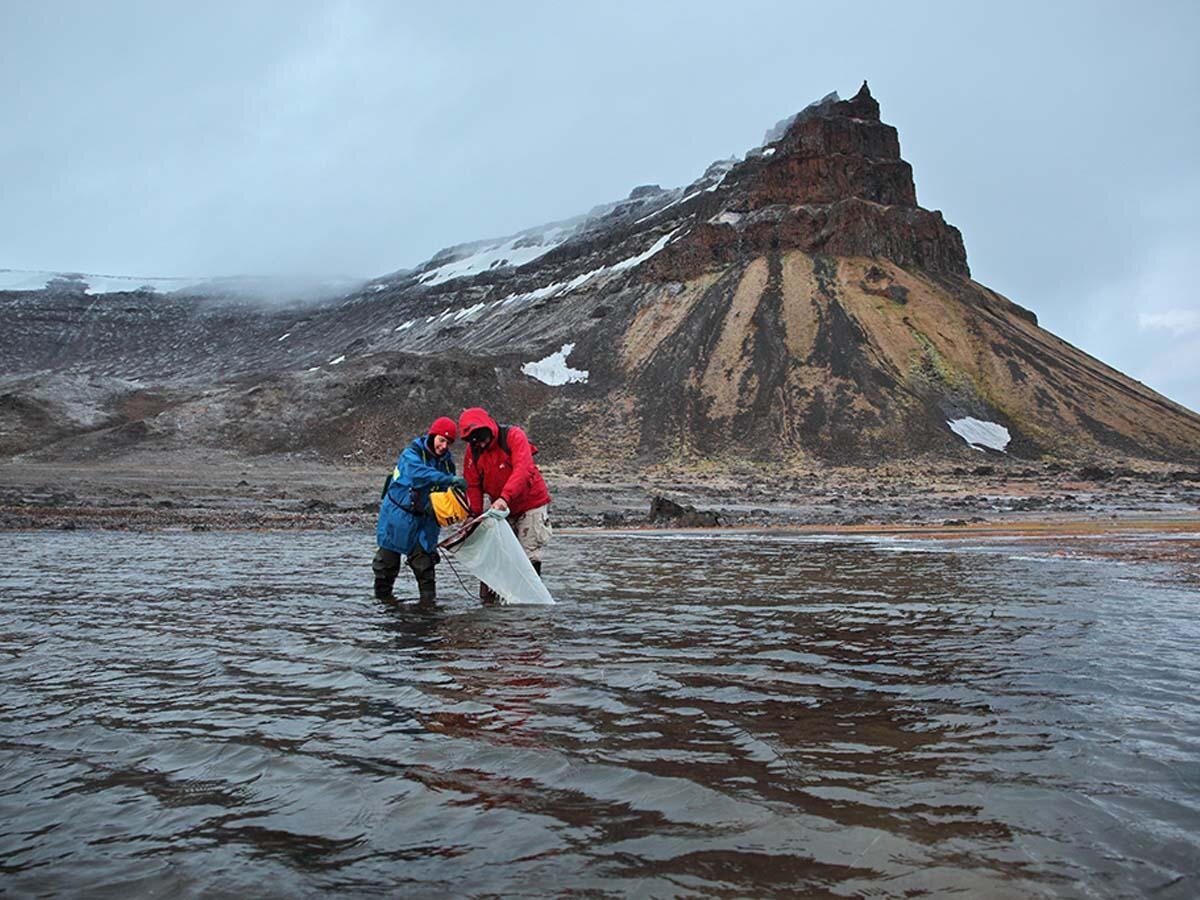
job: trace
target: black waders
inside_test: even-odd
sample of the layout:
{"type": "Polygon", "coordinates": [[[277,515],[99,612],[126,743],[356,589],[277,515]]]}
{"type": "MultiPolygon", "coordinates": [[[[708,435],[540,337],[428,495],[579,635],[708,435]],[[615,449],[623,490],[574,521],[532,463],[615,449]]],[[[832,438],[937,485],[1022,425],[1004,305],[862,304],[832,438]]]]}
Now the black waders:
{"type": "Polygon", "coordinates": [[[374,574],[374,592],[376,599],[387,600],[394,599],[393,592],[394,583],[400,569],[402,559],[400,554],[383,548],[378,548],[372,563],[372,567],[374,574]]]}
{"type": "Polygon", "coordinates": [[[411,569],[418,584],[419,596],[419,603],[423,605],[433,604],[436,600],[436,579],[435,570],[436,558],[427,553],[418,545],[408,557],[408,564],[411,569]]]}
{"type": "MultiPolygon", "coordinates": [[[[376,598],[382,600],[394,600],[394,584],[400,570],[402,562],[402,555],[383,548],[378,548],[372,563],[374,575],[374,593],[376,598]]],[[[433,604],[436,600],[435,558],[418,546],[408,557],[408,564],[417,582],[419,594],[419,603],[426,605],[433,604]]]]}

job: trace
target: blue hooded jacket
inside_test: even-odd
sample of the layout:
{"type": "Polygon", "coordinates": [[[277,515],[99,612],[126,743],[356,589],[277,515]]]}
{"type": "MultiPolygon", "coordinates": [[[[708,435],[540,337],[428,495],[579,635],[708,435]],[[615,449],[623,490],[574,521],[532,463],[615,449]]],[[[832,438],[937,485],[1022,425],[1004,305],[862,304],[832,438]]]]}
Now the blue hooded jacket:
{"type": "Polygon", "coordinates": [[[377,527],[377,545],[383,548],[409,556],[418,544],[430,555],[435,555],[440,528],[430,506],[429,496],[431,488],[450,487],[455,477],[455,465],[450,451],[438,458],[428,446],[424,436],[415,439],[399,456],[392,474],[392,479],[381,501],[377,527]]]}

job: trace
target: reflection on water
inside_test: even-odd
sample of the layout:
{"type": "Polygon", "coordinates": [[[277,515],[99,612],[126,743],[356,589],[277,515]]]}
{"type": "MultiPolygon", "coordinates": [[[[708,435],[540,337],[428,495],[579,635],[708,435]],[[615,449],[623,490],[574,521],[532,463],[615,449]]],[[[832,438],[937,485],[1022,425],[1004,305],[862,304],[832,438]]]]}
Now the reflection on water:
{"type": "Polygon", "coordinates": [[[1164,565],[1123,565],[1099,555],[1069,558],[1024,546],[905,544],[742,534],[561,535],[545,568],[556,608],[479,608],[442,567],[443,602],[431,613],[370,600],[370,536],[343,534],[4,534],[0,570],[0,809],[1,887],[17,892],[302,895],[330,892],[424,895],[578,893],[639,896],[899,895],[922,891],[990,896],[1194,896],[1200,889],[1200,666],[1196,595],[1164,565]]]}

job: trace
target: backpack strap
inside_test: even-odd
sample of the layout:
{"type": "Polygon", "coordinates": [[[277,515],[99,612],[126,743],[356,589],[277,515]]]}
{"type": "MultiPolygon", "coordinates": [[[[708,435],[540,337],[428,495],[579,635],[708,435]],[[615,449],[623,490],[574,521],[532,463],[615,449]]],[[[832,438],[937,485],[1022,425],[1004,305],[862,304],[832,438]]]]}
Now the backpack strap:
{"type": "MultiPolygon", "coordinates": [[[[508,445],[507,437],[509,430],[512,426],[507,424],[498,426],[499,433],[498,438],[498,442],[501,449],[507,454],[511,456],[508,445]]],[[[538,452],[538,447],[532,441],[527,439],[530,449],[531,456],[535,456],[538,452]]]]}

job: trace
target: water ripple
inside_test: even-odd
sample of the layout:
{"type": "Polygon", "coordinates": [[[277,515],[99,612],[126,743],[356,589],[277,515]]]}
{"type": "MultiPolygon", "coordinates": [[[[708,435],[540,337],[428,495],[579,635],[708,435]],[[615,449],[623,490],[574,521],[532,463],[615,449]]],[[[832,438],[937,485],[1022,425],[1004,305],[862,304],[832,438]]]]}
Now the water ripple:
{"type": "Polygon", "coordinates": [[[767,535],[561,535],[546,566],[558,607],[481,609],[442,567],[443,602],[431,613],[369,599],[369,544],[359,534],[131,533],[5,534],[0,579],[0,798],[4,887],[18,894],[506,894],[584,893],[621,896],[966,893],[990,896],[1193,896],[1200,856],[1200,662],[1195,600],[1164,567],[1001,542],[945,545],[767,535]]]}

